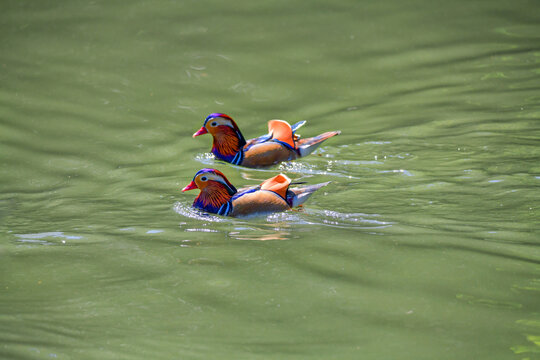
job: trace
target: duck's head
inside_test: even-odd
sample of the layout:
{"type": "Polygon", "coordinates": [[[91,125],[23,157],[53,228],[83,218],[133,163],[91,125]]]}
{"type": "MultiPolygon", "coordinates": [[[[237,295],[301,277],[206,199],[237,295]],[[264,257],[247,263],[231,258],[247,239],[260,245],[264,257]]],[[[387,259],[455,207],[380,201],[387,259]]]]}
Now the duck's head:
{"type": "Polygon", "coordinates": [[[219,113],[214,113],[207,116],[202,127],[192,135],[194,137],[209,133],[213,136],[213,143],[212,152],[220,159],[230,162],[246,143],[245,139],[237,125],[231,117],[225,114],[219,113]]]}
{"type": "Polygon", "coordinates": [[[231,184],[223,173],[215,169],[200,169],[195,175],[191,183],[182,189],[183,192],[194,189],[200,188],[201,192],[211,190],[220,189],[225,189],[230,196],[234,195],[238,190],[231,184]]]}
{"type": "Polygon", "coordinates": [[[219,210],[228,205],[228,203],[231,198],[237,191],[235,187],[230,183],[223,173],[214,169],[200,169],[195,175],[191,183],[182,189],[183,192],[197,188],[200,189],[200,193],[193,202],[193,206],[208,212],[221,214],[219,210]]]}
{"type": "Polygon", "coordinates": [[[229,116],[225,114],[221,113],[213,113],[207,116],[202,127],[198,131],[193,134],[193,138],[194,137],[209,133],[213,136],[219,136],[221,133],[232,130],[236,133],[241,134],[239,129],[237,125],[233,119],[229,116]]]}

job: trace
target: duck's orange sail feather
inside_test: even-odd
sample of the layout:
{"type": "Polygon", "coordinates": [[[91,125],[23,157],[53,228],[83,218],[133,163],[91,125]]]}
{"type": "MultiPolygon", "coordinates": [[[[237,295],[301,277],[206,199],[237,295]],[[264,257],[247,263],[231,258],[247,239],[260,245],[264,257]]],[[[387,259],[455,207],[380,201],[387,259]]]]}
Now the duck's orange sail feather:
{"type": "Polygon", "coordinates": [[[285,174],[280,174],[272,178],[265,180],[261,185],[261,190],[267,190],[272,191],[278,194],[286,200],[286,193],[291,181],[285,174]]]}
{"type": "Polygon", "coordinates": [[[269,120],[268,125],[269,133],[272,134],[272,138],[283,142],[288,144],[295,150],[295,144],[293,136],[293,132],[290,124],[283,120],[269,120]]]}

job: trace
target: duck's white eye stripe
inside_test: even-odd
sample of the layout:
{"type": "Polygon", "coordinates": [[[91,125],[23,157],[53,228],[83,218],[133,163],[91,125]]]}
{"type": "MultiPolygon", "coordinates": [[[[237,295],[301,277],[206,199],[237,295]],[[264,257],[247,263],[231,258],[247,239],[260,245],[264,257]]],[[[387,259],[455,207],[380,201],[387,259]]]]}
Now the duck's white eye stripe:
{"type": "Polygon", "coordinates": [[[210,126],[215,127],[219,125],[226,126],[228,126],[234,129],[234,127],[230,121],[226,119],[214,119],[210,124],[210,126]]]}

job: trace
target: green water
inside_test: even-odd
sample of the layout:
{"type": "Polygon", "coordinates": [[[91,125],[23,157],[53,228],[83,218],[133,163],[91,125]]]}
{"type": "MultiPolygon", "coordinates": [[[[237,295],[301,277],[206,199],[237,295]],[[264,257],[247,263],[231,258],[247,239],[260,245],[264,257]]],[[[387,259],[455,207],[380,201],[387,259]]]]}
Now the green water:
{"type": "Polygon", "coordinates": [[[2,1],[0,9],[0,359],[540,359],[540,4],[536,1],[234,1],[2,1]],[[267,170],[241,169],[210,158],[210,136],[190,138],[211,112],[224,112],[234,117],[247,138],[264,134],[267,119],[309,120],[300,133],[306,137],[330,130],[343,131],[307,158],[267,170]],[[249,220],[202,216],[190,208],[195,194],[179,192],[202,167],[217,167],[237,186],[256,184],[282,170],[294,180],[332,183],[312,197],[303,209],[249,220]]]}

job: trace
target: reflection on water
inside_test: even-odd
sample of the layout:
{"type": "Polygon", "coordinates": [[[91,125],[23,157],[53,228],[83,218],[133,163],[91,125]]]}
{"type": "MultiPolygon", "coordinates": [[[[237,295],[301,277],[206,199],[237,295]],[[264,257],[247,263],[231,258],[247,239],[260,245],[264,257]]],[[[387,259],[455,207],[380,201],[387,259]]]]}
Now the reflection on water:
{"type": "MultiPolygon", "coordinates": [[[[227,218],[202,212],[182,202],[177,202],[174,206],[174,210],[179,214],[187,218],[200,221],[196,228],[193,222],[180,222],[180,228],[187,232],[223,232],[236,239],[243,240],[285,240],[290,238],[291,234],[290,229],[296,227],[298,231],[300,226],[304,227],[308,231],[314,227],[323,226],[354,230],[367,230],[384,229],[392,226],[393,222],[383,220],[379,214],[352,213],[345,213],[332,210],[325,210],[313,209],[305,205],[299,208],[267,215],[254,216],[247,218],[227,218]],[[217,226],[216,222],[223,226],[217,226]]],[[[375,234],[377,232],[369,232],[375,234]]]]}
{"type": "Polygon", "coordinates": [[[290,240],[291,232],[280,231],[279,229],[266,229],[262,227],[259,228],[255,227],[250,228],[236,229],[240,231],[232,231],[227,234],[232,238],[238,240],[254,240],[258,241],[277,240],[290,240]]]}
{"type": "MultiPolygon", "coordinates": [[[[214,229],[206,228],[185,228],[185,230],[183,231],[190,232],[197,232],[218,233],[219,231],[214,229]]],[[[203,226],[206,226],[208,224],[203,224],[203,226]]]]}
{"type": "Polygon", "coordinates": [[[18,242],[25,243],[32,243],[44,245],[55,245],[59,243],[55,239],[60,239],[60,244],[66,244],[66,240],[78,240],[83,238],[82,236],[74,235],[67,235],[62,232],[45,232],[41,233],[17,234],[14,234],[18,242]]]}
{"type": "Polygon", "coordinates": [[[145,232],[148,234],[157,234],[165,232],[163,231],[165,230],[157,229],[152,229],[145,232]]]}

